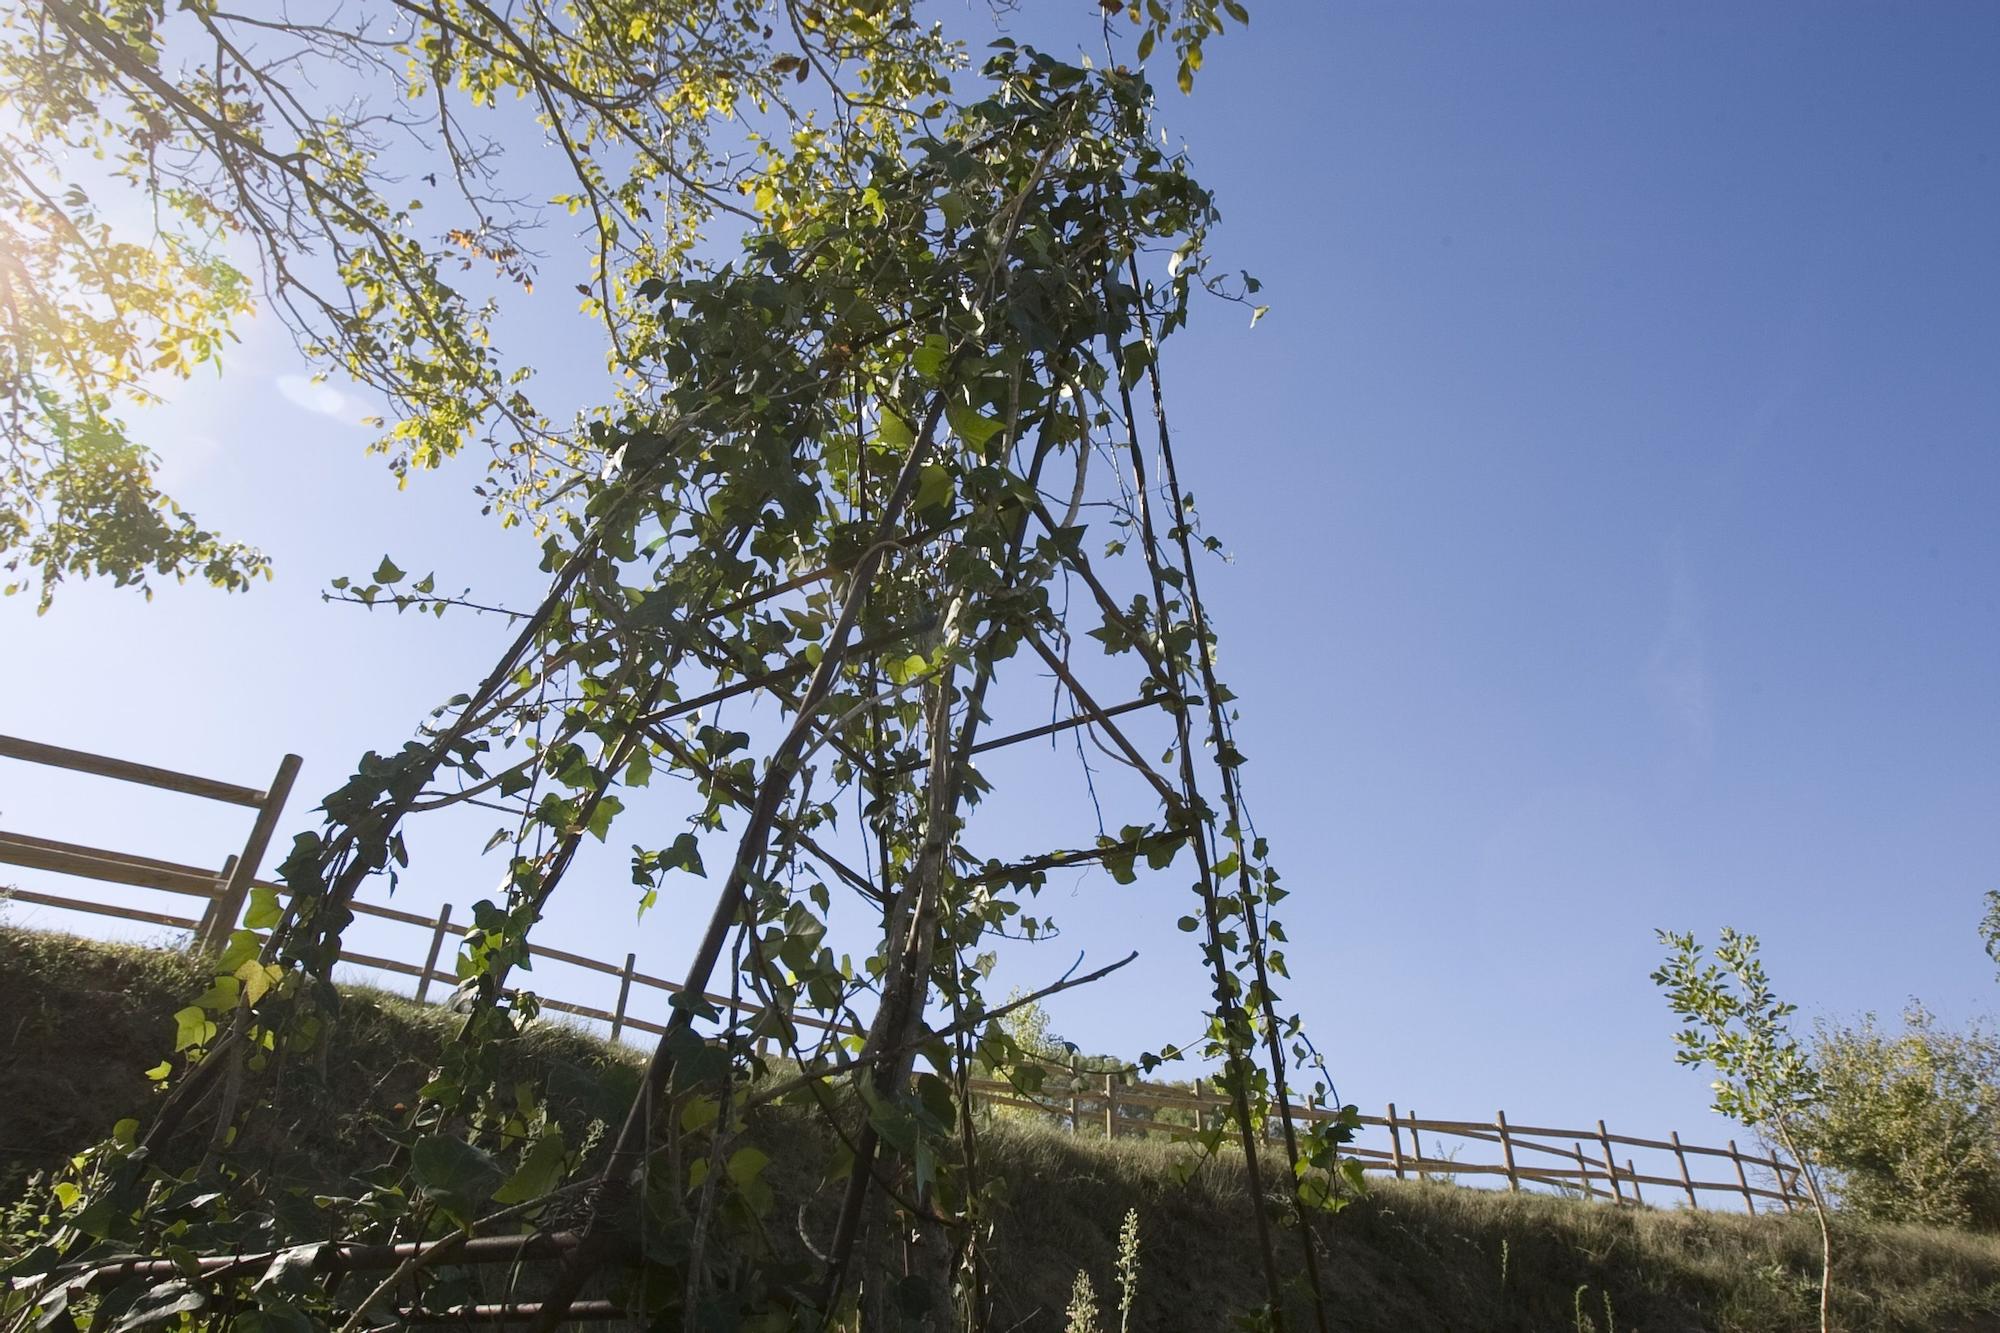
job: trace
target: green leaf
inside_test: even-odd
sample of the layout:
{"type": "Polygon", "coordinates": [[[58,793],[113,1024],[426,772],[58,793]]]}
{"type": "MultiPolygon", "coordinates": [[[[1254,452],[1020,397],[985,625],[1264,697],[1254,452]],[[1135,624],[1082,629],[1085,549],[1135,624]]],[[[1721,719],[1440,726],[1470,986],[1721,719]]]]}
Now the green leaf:
{"type": "Polygon", "coordinates": [[[372,577],[375,584],[390,585],[400,581],[404,576],[404,571],[395,566],[386,554],[372,577]]]}
{"type": "Polygon", "coordinates": [[[469,1223],[480,1208],[506,1180],[507,1173],[489,1154],[454,1136],[436,1135],[419,1140],[413,1149],[411,1159],[412,1172],[422,1189],[463,1225],[469,1223]]]}
{"type": "Polygon", "coordinates": [[[757,1179],[770,1160],[767,1154],[753,1146],[745,1146],[732,1154],[728,1160],[726,1170],[729,1179],[740,1189],[744,1189],[757,1179]]]}
{"type": "Polygon", "coordinates": [[[912,504],[914,510],[923,511],[949,503],[953,495],[953,478],[950,470],[941,464],[926,464],[922,469],[916,494],[912,504]]]}
{"type": "Polygon", "coordinates": [[[243,919],[243,928],[251,930],[266,929],[277,925],[282,918],[282,912],[277,891],[274,887],[263,885],[253,885],[249,897],[248,907],[243,919]]]}
{"type": "Polygon", "coordinates": [[[283,968],[275,964],[264,964],[252,959],[242,964],[233,975],[241,985],[250,1004],[255,1005],[284,975],[283,968]]]}
{"type": "Polygon", "coordinates": [[[597,801],[588,824],[588,832],[602,842],[606,840],[610,825],[623,808],[623,804],[616,796],[604,795],[597,801]]]}
{"type": "Polygon", "coordinates": [[[175,1319],[180,1315],[201,1309],[207,1302],[207,1296],[183,1280],[176,1278],[153,1287],[136,1299],[112,1329],[112,1333],[122,1333],[175,1319]]]}
{"type": "Polygon", "coordinates": [[[546,1195],[558,1185],[567,1171],[567,1154],[560,1127],[551,1125],[551,1129],[528,1150],[517,1170],[493,1196],[493,1202],[503,1205],[522,1203],[546,1195]]]}
{"type": "Polygon", "coordinates": [[[215,1036],[218,1027],[208,1018],[207,1012],[199,1006],[191,1005],[179,1011],[174,1015],[177,1027],[174,1050],[178,1052],[189,1048],[203,1046],[215,1036]]]}
{"type": "Polygon", "coordinates": [[[940,382],[943,371],[949,359],[950,349],[944,337],[938,333],[927,336],[922,344],[912,355],[912,364],[923,378],[933,384],[940,382]]]}
{"type": "Polygon", "coordinates": [[[877,430],[877,439],[894,448],[906,448],[915,443],[914,427],[892,410],[886,408],[881,412],[877,430]]]}
{"type": "Polygon", "coordinates": [[[981,449],[998,433],[1003,429],[1002,423],[982,415],[968,403],[953,401],[947,405],[946,417],[954,433],[974,449],[981,449]]]}

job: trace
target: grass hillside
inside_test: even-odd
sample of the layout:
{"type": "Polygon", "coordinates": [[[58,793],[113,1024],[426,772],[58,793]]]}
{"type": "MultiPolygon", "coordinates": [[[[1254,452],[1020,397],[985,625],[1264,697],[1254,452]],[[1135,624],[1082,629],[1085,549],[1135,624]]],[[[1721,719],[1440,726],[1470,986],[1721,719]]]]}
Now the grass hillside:
{"type": "MultiPolygon", "coordinates": [[[[1817,1236],[1808,1220],[1619,1208],[1543,1197],[1388,1182],[1325,1226],[1323,1270],[1338,1297],[1334,1326],[1347,1331],[1540,1330],[1647,1333],[1717,1330],[1770,1333],[1816,1328],[1817,1236]]],[[[1171,1144],[1077,1140],[1035,1125],[1000,1120],[983,1133],[993,1173],[1009,1187],[991,1251],[1002,1307],[995,1328],[1059,1332],[1074,1272],[1088,1269],[1102,1294],[1110,1291],[1118,1225],[1129,1207],[1142,1217],[1143,1269],[1135,1330],[1219,1329],[1260,1294],[1242,1175],[1221,1164],[1175,1184],[1171,1144]]],[[[171,1044],[172,1014],[200,985],[180,955],[0,928],[0,1201],[20,1194],[29,1176],[144,1108],[151,1094],[142,1072],[171,1044]]],[[[1838,1316],[1844,1330],[2000,1332],[2000,1240],[1947,1232],[1852,1225],[1842,1228],[1838,1316]]],[[[326,1132],[301,1135],[296,1169],[333,1176],[382,1155],[372,1127],[413,1092],[450,1025],[447,1015],[371,991],[352,991],[341,1036],[314,1077],[325,1080],[326,1132]]],[[[552,1022],[514,1053],[522,1076],[536,1078],[576,1129],[621,1113],[641,1057],[552,1022]]],[[[802,1134],[777,1183],[807,1193],[818,1182],[816,1144],[802,1134]]]]}

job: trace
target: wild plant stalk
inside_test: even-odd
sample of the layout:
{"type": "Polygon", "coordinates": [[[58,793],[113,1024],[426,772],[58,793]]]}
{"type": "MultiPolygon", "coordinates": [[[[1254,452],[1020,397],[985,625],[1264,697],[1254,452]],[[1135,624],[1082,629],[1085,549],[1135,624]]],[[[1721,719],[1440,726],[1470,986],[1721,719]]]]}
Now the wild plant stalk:
{"type": "Polygon", "coordinates": [[[1099,1315],[1094,1288],[1085,1270],[1078,1270],[1074,1280],[1069,1304],[1066,1313],[1065,1333],[1099,1333],[1098,1319],[1099,1315]]]}
{"type": "Polygon", "coordinates": [[[1129,1333],[1132,1308],[1136,1301],[1140,1263],[1139,1217],[1136,1208],[1128,1210],[1121,1227],[1116,1272],[1119,1289],[1120,1333],[1129,1333]]]}

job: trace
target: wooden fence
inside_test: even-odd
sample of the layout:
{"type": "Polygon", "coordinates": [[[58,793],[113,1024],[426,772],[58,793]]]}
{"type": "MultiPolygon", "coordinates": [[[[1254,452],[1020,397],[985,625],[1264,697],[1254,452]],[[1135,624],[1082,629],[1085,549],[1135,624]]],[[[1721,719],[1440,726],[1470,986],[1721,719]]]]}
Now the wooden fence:
{"type": "MultiPolygon", "coordinates": [[[[1399,1112],[1392,1102],[1383,1116],[1360,1116],[1361,1127],[1386,1131],[1382,1147],[1357,1142],[1342,1149],[1369,1171],[1453,1183],[1469,1175],[1504,1179],[1508,1188],[1553,1190],[1596,1201],[1644,1205],[1647,1185],[1700,1207],[1704,1191],[1737,1198],[1754,1214],[1759,1198],[1794,1211],[1805,1199],[1797,1166],[1766,1154],[1683,1143],[1677,1132],[1662,1140],[1611,1134],[1600,1119],[1592,1130],[1513,1125],[1501,1111],[1492,1121],[1430,1120],[1399,1112]],[[1674,1159],[1675,1176],[1642,1173],[1630,1149],[1674,1159]],[[1689,1160],[1729,1162],[1734,1178],[1720,1182],[1696,1178],[1689,1160]]],[[[258,813],[243,848],[214,870],[0,831],[0,862],[199,899],[204,905],[199,917],[143,910],[57,893],[15,888],[4,893],[13,901],[187,931],[196,950],[216,951],[236,927],[252,884],[287,894],[286,888],[255,878],[301,762],[286,754],[269,789],[260,790],[0,735],[0,757],[50,765],[255,808],[258,813]]],[[[1188,1087],[1138,1081],[1125,1074],[1050,1067],[1034,1091],[1003,1080],[973,1079],[970,1088],[985,1108],[1047,1117],[1079,1135],[1193,1137],[1227,1120],[1230,1101],[1197,1079],[1188,1087]]],[[[619,966],[556,948],[533,944],[530,955],[616,979],[616,1000],[610,1009],[536,994],[543,1009],[606,1024],[614,1042],[628,1030],[659,1035],[665,1028],[630,1012],[635,988],[677,995],[683,987],[637,970],[633,952],[619,966]]],[[[455,956],[445,956],[454,907],[445,903],[435,918],[358,900],[351,905],[358,915],[421,929],[422,964],[343,949],[342,961],[414,980],[415,999],[426,1002],[435,983],[456,984],[455,956]]],[[[1299,1121],[1327,1119],[1336,1113],[1311,1107],[1292,1108],[1299,1121]]],[[[800,1014],[793,1022],[822,1031],[853,1031],[800,1014]]],[[[726,1008],[731,999],[709,993],[704,998],[726,1008]]]]}
{"type": "MultiPolygon", "coordinates": [[[[1406,1179],[1459,1183],[1464,1176],[1502,1177],[1510,1190],[1541,1187],[1601,1202],[1645,1204],[1645,1186],[1653,1186],[1697,1209],[1703,1193],[1722,1194],[1754,1214],[1761,1199],[1793,1211],[1807,1201],[1797,1167],[1773,1153],[1743,1152],[1733,1140],[1721,1148],[1683,1142],[1676,1131],[1663,1140],[1611,1133],[1602,1119],[1586,1130],[1514,1124],[1502,1110],[1489,1122],[1426,1119],[1402,1112],[1391,1102],[1382,1116],[1359,1115],[1360,1127],[1385,1131],[1381,1148],[1357,1141],[1341,1150],[1367,1170],[1406,1179]],[[1674,1160],[1676,1175],[1647,1174],[1625,1150],[1641,1150],[1674,1160]],[[1700,1179],[1690,1161],[1727,1162],[1732,1169],[1726,1180],[1700,1179]],[[1460,1155],[1469,1148],[1499,1159],[1481,1161],[1460,1155]]],[[[1072,1133],[1110,1138],[1159,1135],[1187,1139],[1226,1122],[1231,1102],[1196,1079],[1191,1087],[1132,1081],[1121,1075],[1046,1069],[1042,1088],[1030,1094],[1010,1082],[974,1079],[970,1087],[987,1105],[1034,1113],[1064,1124],[1072,1133]]],[[[1302,1122],[1334,1119],[1335,1111],[1294,1106],[1293,1117],[1302,1122]]],[[[1266,1128],[1266,1138],[1276,1138],[1280,1129],[1274,1119],[1266,1128]]]]}

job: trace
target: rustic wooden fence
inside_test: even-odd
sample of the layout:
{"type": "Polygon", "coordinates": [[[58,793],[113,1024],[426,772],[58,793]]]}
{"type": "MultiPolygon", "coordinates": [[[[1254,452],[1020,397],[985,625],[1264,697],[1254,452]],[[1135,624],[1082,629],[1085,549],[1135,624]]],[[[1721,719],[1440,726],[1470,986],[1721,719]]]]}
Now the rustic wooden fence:
{"type": "MultiPolygon", "coordinates": [[[[1720,1193],[1755,1213],[1760,1199],[1791,1211],[1805,1203],[1798,1168],[1773,1154],[1683,1143],[1676,1131],[1663,1140],[1612,1134],[1601,1119],[1589,1130],[1513,1124],[1499,1111],[1491,1122],[1423,1119],[1389,1104],[1384,1116],[1360,1116],[1361,1127],[1386,1133],[1343,1149],[1368,1171],[1457,1184],[1462,1177],[1485,1177],[1517,1191],[1536,1187],[1609,1203],[1644,1205],[1646,1185],[1700,1208],[1702,1193],[1720,1193]],[[1698,1179],[1689,1159],[1728,1162],[1734,1171],[1729,1181],[1698,1179]],[[1675,1162],[1674,1176],[1640,1171],[1633,1149],[1675,1162]]],[[[244,846],[213,870],[0,830],[0,862],[193,898],[204,904],[198,917],[139,909],[66,894],[15,888],[4,893],[12,901],[186,931],[195,950],[216,951],[236,927],[252,885],[288,891],[256,877],[299,767],[299,757],[286,754],[270,786],[262,790],[0,735],[0,757],[48,765],[254,808],[258,812],[244,846]]],[[[974,1079],[970,1088],[989,1112],[1042,1116],[1081,1136],[1189,1138],[1225,1121],[1230,1102],[1198,1079],[1188,1086],[1139,1081],[1124,1073],[1049,1067],[1033,1091],[1008,1080],[974,1079]]],[[[356,914],[422,930],[411,953],[422,952],[423,963],[342,949],[343,962],[414,980],[415,999],[427,1001],[436,983],[456,987],[455,952],[446,954],[454,907],[446,903],[434,917],[356,900],[356,914]]],[[[659,1035],[665,1027],[631,1013],[635,990],[678,994],[682,986],[637,970],[633,952],[619,965],[536,944],[530,954],[616,980],[616,999],[610,1008],[536,994],[543,1009],[606,1024],[614,1042],[628,1030],[659,1035]]],[[[824,1031],[851,1031],[804,1015],[791,1016],[797,1025],[824,1031]]],[[[1330,1117],[1330,1110],[1295,1106],[1293,1116],[1306,1122],[1330,1117]]],[[[703,998],[727,1008],[730,998],[711,994],[703,998]]]]}

